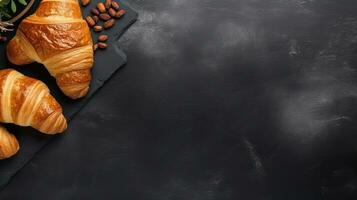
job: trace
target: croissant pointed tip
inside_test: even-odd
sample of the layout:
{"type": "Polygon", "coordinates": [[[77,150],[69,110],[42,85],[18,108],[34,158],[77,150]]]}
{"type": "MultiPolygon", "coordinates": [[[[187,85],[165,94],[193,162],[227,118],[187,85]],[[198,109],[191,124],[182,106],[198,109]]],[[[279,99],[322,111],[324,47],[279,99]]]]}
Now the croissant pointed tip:
{"type": "Polygon", "coordinates": [[[67,128],[67,121],[63,114],[61,114],[61,118],[62,122],[60,128],[61,126],[60,131],[59,133],[63,133],[67,128]]]}
{"type": "Polygon", "coordinates": [[[72,99],[78,99],[83,97],[86,96],[89,90],[89,86],[84,86],[86,87],[75,90],[71,89],[73,90],[65,90],[63,87],[63,91],[65,95],[72,99]]]}
{"type": "MultiPolygon", "coordinates": [[[[21,65],[28,64],[33,62],[33,59],[29,58],[25,52],[25,51],[22,46],[20,40],[16,37],[9,41],[9,42],[6,47],[6,55],[9,61],[14,64],[17,65],[21,65]]],[[[22,34],[18,32],[17,34],[22,34]]]]}
{"type": "Polygon", "coordinates": [[[55,127],[57,127],[53,132],[53,134],[57,134],[62,133],[67,129],[67,121],[63,114],[61,113],[54,124],[55,127]]]}
{"type": "Polygon", "coordinates": [[[0,133],[1,137],[0,144],[0,160],[3,159],[9,158],[15,155],[19,150],[20,149],[18,141],[15,136],[7,131],[4,127],[0,126],[0,133]]]}
{"type": "MultiPolygon", "coordinates": [[[[56,81],[58,85],[62,91],[65,95],[72,99],[78,99],[85,96],[89,92],[89,88],[91,80],[91,70],[89,69],[83,69],[79,70],[75,70],[59,74],[56,75],[56,81]]],[[[92,60],[88,61],[88,59],[84,59],[84,65],[87,67],[91,67],[93,62],[92,60]]],[[[80,62],[78,65],[81,66],[80,62]]]]}
{"type": "Polygon", "coordinates": [[[40,128],[39,130],[43,133],[52,135],[62,133],[67,129],[67,121],[63,114],[58,112],[56,112],[50,115],[40,128]]]}

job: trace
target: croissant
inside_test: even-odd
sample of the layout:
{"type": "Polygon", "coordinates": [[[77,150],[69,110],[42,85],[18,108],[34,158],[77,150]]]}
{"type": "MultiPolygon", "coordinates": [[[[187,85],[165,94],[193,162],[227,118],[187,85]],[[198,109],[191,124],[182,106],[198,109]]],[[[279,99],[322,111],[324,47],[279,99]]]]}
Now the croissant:
{"type": "Polygon", "coordinates": [[[43,82],[26,76],[12,69],[4,69],[0,71],[0,122],[9,123],[13,123],[22,126],[30,126],[38,130],[43,133],[50,134],[62,133],[67,127],[67,123],[65,118],[62,113],[62,109],[60,105],[53,96],[51,96],[47,87],[43,82]]]}
{"type": "Polygon", "coordinates": [[[0,125],[0,160],[3,159],[9,158],[10,157],[17,153],[19,149],[19,145],[17,140],[15,136],[8,132],[4,127],[0,125]]]}
{"type": "Polygon", "coordinates": [[[57,84],[64,94],[73,99],[77,99],[86,95],[89,89],[89,85],[91,80],[91,69],[93,65],[93,45],[90,30],[85,20],[83,20],[79,4],[77,0],[42,0],[36,12],[22,21],[19,26],[15,36],[7,45],[7,56],[10,62],[17,65],[22,65],[29,64],[33,62],[37,62],[43,64],[54,78],[55,77],[57,84]]]}

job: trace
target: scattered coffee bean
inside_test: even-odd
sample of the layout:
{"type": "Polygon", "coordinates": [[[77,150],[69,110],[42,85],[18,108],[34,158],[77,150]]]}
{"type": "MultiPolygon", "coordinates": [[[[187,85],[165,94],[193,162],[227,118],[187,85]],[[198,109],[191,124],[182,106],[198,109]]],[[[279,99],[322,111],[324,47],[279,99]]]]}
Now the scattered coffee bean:
{"type": "Polygon", "coordinates": [[[93,46],[93,50],[96,51],[98,48],[98,44],[94,44],[93,46]]]}
{"type": "Polygon", "coordinates": [[[101,42],[106,42],[108,40],[108,36],[106,35],[101,35],[98,37],[98,41],[101,42]]]}
{"type": "Polygon", "coordinates": [[[116,13],[116,11],[112,8],[111,7],[108,11],[108,12],[111,17],[115,17],[116,13]]]}
{"type": "Polygon", "coordinates": [[[100,42],[99,41],[98,46],[100,49],[104,49],[107,48],[108,45],[106,43],[100,42]]]}
{"type": "Polygon", "coordinates": [[[122,9],[118,11],[115,16],[117,18],[121,18],[124,14],[125,16],[126,11],[122,9]]]}
{"type": "Polygon", "coordinates": [[[81,0],[81,2],[82,6],[86,6],[89,5],[91,0],[81,0]]]}
{"type": "Polygon", "coordinates": [[[92,19],[96,22],[94,23],[97,23],[99,19],[99,17],[95,15],[93,17],[92,15],[92,19]]]}
{"type": "Polygon", "coordinates": [[[114,26],[115,24],[115,20],[113,19],[111,19],[107,21],[104,23],[104,28],[107,29],[108,29],[114,26]]]}
{"type": "Polygon", "coordinates": [[[97,32],[101,32],[103,29],[103,27],[99,25],[97,25],[93,27],[94,31],[97,32]]]}
{"type": "MultiPolygon", "coordinates": [[[[87,15],[86,20],[89,26],[92,27],[95,32],[100,32],[104,30],[102,29],[108,29],[114,26],[115,24],[115,19],[112,18],[121,18],[126,12],[125,10],[121,9],[119,3],[114,1],[115,0],[103,0],[106,2],[101,2],[96,5],[96,7],[91,9],[92,16],[88,16],[87,15]],[[99,20],[100,20],[104,21],[103,26],[97,24],[99,20]]],[[[95,52],[98,48],[101,49],[105,49],[109,46],[106,43],[109,39],[108,35],[103,34],[98,37],[98,43],[97,43],[93,45],[93,49],[95,52]]],[[[84,5],[88,5],[87,2],[88,1],[90,2],[92,0],[81,0],[83,6],[84,5]]],[[[1,41],[1,37],[0,35],[0,39],[1,41]]]]}
{"type": "Polygon", "coordinates": [[[114,1],[112,1],[111,5],[114,9],[119,10],[120,8],[120,7],[119,3],[118,3],[114,1]]]}
{"type": "Polygon", "coordinates": [[[99,18],[104,21],[107,21],[112,18],[111,17],[110,15],[106,13],[103,13],[99,15],[99,18]]]}
{"type": "Polygon", "coordinates": [[[105,13],[106,11],[106,9],[104,3],[101,2],[97,4],[97,6],[98,10],[102,13],[105,13]]]}
{"type": "Polygon", "coordinates": [[[90,16],[88,16],[85,18],[89,26],[92,27],[96,24],[95,20],[90,16]]]}
{"type": "Polygon", "coordinates": [[[111,6],[112,0],[105,0],[105,4],[104,2],[105,6],[105,8],[108,10],[111,6]]]}
{"type": "Polygon", "coordinates": [[[93,15],[98,15],[101,13],[97,10],[99,9],[93,8],[92,7],[91,12],[93,15]]]}

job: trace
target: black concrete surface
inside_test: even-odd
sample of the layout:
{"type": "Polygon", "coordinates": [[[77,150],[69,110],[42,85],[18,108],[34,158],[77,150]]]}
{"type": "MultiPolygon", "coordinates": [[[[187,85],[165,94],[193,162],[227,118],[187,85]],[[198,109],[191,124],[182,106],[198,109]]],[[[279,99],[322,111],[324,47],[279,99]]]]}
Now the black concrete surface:
{"type": "Polygon", "coordinates": [[[302,200],[357,199],[357,1],[350,0],[140,0],[127,1],[139,12],[139,20],[119,41],[128,56],[128,64],[112,78],[71,123],[68,133],[50,143],[27,165],[23,168],[0,194],[0,199],[83,199],[214,200],[302,200]]]}

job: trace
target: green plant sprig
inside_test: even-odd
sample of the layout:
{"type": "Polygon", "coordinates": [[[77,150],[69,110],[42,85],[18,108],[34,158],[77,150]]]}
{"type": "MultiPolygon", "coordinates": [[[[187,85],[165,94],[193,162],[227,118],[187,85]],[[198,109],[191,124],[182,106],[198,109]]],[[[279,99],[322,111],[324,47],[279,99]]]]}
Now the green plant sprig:
{"type": "Polygon", "coordinates": [[[16,13],[18,9],[18,5],[26,6],[27,4],[26,0],[0,0],[0,17],[3,18],[11,18],[13,14],[15,14],[16,13]]]}
{"type": "Polygon", "coordinates": [[[18,5],[17,7],[17,3],[21,4],[22,6],[26,6],[27,4],[26,0],[0,0],[0,32],[12,31],[13,29],[9,28],[13,26],[13,25],[10,21],[6,21],[13,17],[17,11],[18,5]]]}

